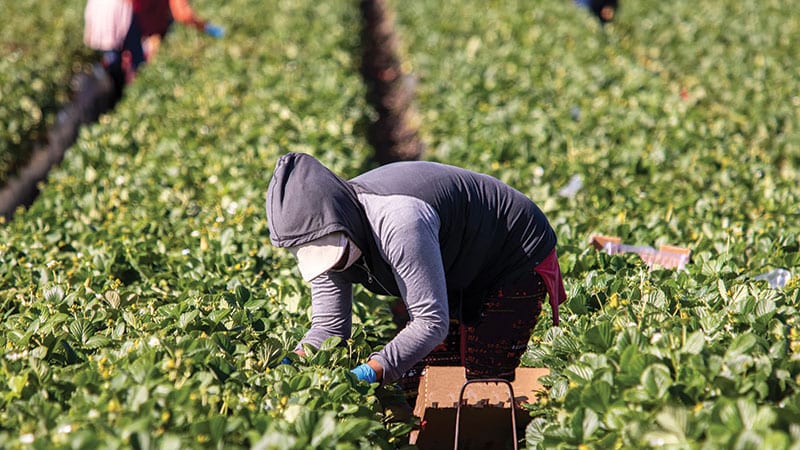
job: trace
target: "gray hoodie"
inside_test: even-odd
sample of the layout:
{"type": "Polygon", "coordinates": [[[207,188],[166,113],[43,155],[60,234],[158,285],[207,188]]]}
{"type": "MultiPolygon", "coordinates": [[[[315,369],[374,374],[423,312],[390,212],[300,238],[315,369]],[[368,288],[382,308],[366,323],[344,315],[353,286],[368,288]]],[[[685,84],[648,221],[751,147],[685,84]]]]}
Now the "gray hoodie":
{"type": "Polygon", "coordinates": [[[556,237],[542,211],[526,196],[492,177],[451,166],[429,162],[403,162],[384,165],[346,182],[309,155],[290,153],[279,158],[268,190],[266,204],[271,243],[278,247],[296,246],[336,231],[344,232],[362,251],[361,259],[345,271],[325,273],[312,281],[312,327],[302,341],[317,346],[329,336],[350,337],[352,306],[352,283],[359,283],[372,292],[402,297],[412,320],[384,348],[372,355],[384,368],[384,380],[391,383],[444,340],[447,334],[451,310],[465,323],[474,322],[479,317],[482,301],[491,290],[539,264],[556,246],[556,237]]]}

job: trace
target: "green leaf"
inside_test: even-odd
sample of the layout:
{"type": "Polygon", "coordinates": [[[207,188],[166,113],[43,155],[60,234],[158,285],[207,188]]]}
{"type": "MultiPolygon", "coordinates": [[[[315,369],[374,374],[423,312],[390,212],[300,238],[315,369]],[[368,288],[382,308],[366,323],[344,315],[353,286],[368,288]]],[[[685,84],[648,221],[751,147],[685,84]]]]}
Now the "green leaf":
{"type": "Polygon", "coordinates": [[[619,357],[620,372],[617,376],[617,380],[625,386],[629,386],[639,382],[642,374],[647,365],[647,358],[636,345],[628,345],[619,357]]]}
{"type": "Polygon", "coordinates": [[[534,448],[538,445],[543,442],[544,438],[544,431],[547,426],[547,420],[543,418],[534,418],[526,427],[525,437],[528,448],[534,448]]]}
{"type": "Polygon", "coordinates": [[[695,331],[688,336],[682,348],[682,352],[695,355],[700,353],[703,349],[705,345],[705,334],[701,331],[695,331]]]}
{"type": "Polygon", "coordinates": [[[602,353],[612,346],[615,336],[611,322],[604,321],[588,329],[583,338],[584,343],[592,350],[602,353]]]}
{"type": "Polygon", "coordinates": [[[610,404],[612,393],[612,386],[608,383],[601,380],[597,380],[586,386],[581,392],[581,400],[582,404],[598,413],[602,414],[606,411],[610,404]]]}
{"type": "Polygon", "coordinates": [[[599,428],[600,426],[600,422],[599,417],[597,413],[590,409],[584,409],[584,415],[582,425],[582,440],[588,441],[592,439],[592,437],[599,428]]]}
{"type": "Polygon", "coordinates": [[[209,419],[208,423],[210,435],[212,442],[218,443],[222,442],[225,434],[226,420],[225,416],[215,415],[209,419]]]}
{"type": "Polygon", "coordinates": [[[662,364],[656,363],[647,367],[642,374],[641,383],[645,390],[650,396],[653,399],[661,399],[666,393],[669,388],[672,384],[672,379],[671,374],[668,368],[662,364]]]}
{"type": "Polygon", "coordinates": [[[88,338],[85,343],[85,347],[91,349],[97,349],[105,347],[112,341],[105,336],[97,334],[99,335],[94,335],[88,338]]]}
{"type": "Polygon", "coordinates": [[[677,437],[679,442],[685,442],[687,431],[687,425],[689,417],[685,408],[668,406],[656,414],[656,422],[664,431],[668,432],[677,437]]]}
{"type": "Polygon", "coordinates": [[[108,303],[111,308],[116,309],[120,307],[121,302],[121,298],[118,292],[113,290],[109,290],[104,293],[103,299],[108,303]]]}
{"type": "Polygon", "coordinates": [[[752,348],[756,345],[757,341],[756,336],[749,332],[745,332],[736,336],[731,343],[725,354],[725,360],[732,359],[740,355],[745,355],[749,353],[752,348]]]}
{"type": "Polygon", "coordinates": [[[193,309],[180,314],[178,321],[178,325],[180,329],[185,330],[189,327],[189,325],[193,323],[199,314],[198,310],[193,309]]]}
{"type": "Polygon", "coordinates": [[[298,391],[306,389],[310,387],[312,383],[311,378],[304,374],[298,374],[292,378],[289,382],[290,387],[292,391],[298,391]]]}
{"type": "Polygon", "coordinates": [[[78,319],[69,324],[69,331],[71,336],[77,341],[83,345],[85,345],[88,339],[92,336],[93,332],[92,326],[90,322],[84,319],[78,319]]]}
{"type": "Polygon", "coordinates": [[[231,310],[227,308],[222,309],[218,309],[210,312],[208,318],[212,323],[217,324],[231,314],[231,310]]]}
{"type": "Polygon", "coordinates": [[[24,372],[23,374],[18,375],[14,375],[9,378],[7,382],[9,388],[12,394],[12,399],[13,397],[20,398],[22,391],[27,384],[28,380],[28,373],[24,372]]]}
{"type": "Polygon", "coordinates": [[[173,434],[165,434],[160,441],[159,450],[179,450],[183,448],[183,444],[178,436],[173,434]]]}
{"type": "Polygon", "coordinates": [[[329,351],[334,349],[338,347],[342,343],[342,339],[337,336],[331,336],[323,341],[319,349],[321,351],[329,351]]]}
{"type": "Polygon", "coordinates": [[[320,417],[315,426],[313,432],[311,442],[313,448],[323,448],[327,446],[326,443],[331,443],[335,440],[336,420],[332,412],[326,412],[320,417]]]}
{"type": "Polygon", "coordinates": [[[60,303],[64,298],[64,291],[62,287],[56,285],[45,289],[43,295],[45,302],[52,305],[60,303]]]}
{"type": "Polygon", "coordinates": [[[579,363],[574,363],[564,369],[563,374],[571,381],[580,384],[588,383],[592,381],[594,370],[589,366],[585,364],[579,363]]]}

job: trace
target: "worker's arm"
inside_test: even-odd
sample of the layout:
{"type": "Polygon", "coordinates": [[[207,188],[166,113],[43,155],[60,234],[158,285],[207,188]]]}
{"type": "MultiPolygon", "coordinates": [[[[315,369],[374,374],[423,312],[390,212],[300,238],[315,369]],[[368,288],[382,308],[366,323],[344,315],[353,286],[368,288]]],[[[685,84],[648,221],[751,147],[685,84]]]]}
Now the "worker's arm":
{"type": "Polygon", "coordinates": [[[170,9],[174,20],[184,24],[192,26],[203,32],[206,22],[198,18],[191,7],[188,0],[169,0],[170,9]]]}
{"type": "Polygon", "coordinates": [[[311,327],[295,349],[295,353],[305,357],[302,347],[303,344],[309,344],[317,348],[329,337],[336,336],[346,340],[350,338],[352,323],[352,285],[335,274],[325,273],[311,281],[312,307],[312,323],[311,327]]]}
{"type": "Polygon", "coordinates": [[[170,7],[173,18],[177,21],[193,27],[213,37],[218,38],[222,37],[224,35],[224,31],[222,27],[215,25],[208,21],[200,19],[194,12],[189,4],[188,0],[170,0],[170,7]]]}
{"type": "Polygon", "coordinates": [[[392,383],[446,339],[449,327],[449,312],[445,276],[438,239],[439,219],[432,207],[419,199],[406,196],[382,196],[363,194],[358,197],[365,206],[382,255],[392,266],[398,288],[409,313],[410,321],[383,349],[370,355],[368,363],[380,376],[376,379],[392,383]]]}

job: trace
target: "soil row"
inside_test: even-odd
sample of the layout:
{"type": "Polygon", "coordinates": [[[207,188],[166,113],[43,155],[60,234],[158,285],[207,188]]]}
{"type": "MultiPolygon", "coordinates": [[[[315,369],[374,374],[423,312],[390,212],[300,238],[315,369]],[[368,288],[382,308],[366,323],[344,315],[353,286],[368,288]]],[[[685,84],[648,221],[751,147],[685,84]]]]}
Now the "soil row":
{"type": "Polygon", "coordinates": [[[360,7],[363,21],[362,38],[363,51],[361,73],[367,88],[367,101],[377,112],[378,118],[368,129],[368,142],[374,149],[377,162],[383,164],[397,161],[416,160],[420,158],[425,149],[425,145],[419,137],[415,118],[417,114],[414,104],[416,78],[411,74],[403,73],[402,63],[397,54],[398,40],[395,30],[393,14],[385,0],[361,0],[360,7]]]}
{"type": "Polygon", "coordinates": [[[91,72],[78,74],[74,79],[73,100],[57,113],[55,122],[48,132],[46,142],[35,147],[27,164],[9,178],[0,191],[0,216],[6,220],[11,220],[18,207],[30,205],[38,195],[40,183],[45,181],[50,170],[62,161],[66,151],[76,140],[80,126],[96,122],[99,116],[113,107],[117,99],[114,93],[113,83],[101,66],[95,66],[91,72]]]}

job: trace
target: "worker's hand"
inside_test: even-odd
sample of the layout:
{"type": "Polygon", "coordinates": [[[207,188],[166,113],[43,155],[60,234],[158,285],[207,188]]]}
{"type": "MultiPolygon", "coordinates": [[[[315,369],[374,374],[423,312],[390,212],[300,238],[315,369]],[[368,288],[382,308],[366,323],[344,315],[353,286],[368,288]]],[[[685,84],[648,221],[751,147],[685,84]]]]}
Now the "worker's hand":
{"type": "Polygon", "coordinates": [[[224,29],[209,22],[204,25],[203,31],[207,34],[215,38],[220,38],[224,36],[224,29]]]}
{"type": "Polygon", "coordinates": [[[370,365],[366,364],[362,364],[351,370],[351,372],[355,374],[359,380],[366,381],[370,383],[373,383],[377,381],[377,373],[370,365]]]}

